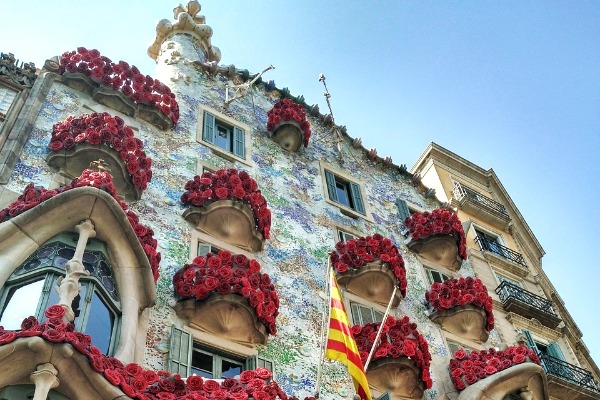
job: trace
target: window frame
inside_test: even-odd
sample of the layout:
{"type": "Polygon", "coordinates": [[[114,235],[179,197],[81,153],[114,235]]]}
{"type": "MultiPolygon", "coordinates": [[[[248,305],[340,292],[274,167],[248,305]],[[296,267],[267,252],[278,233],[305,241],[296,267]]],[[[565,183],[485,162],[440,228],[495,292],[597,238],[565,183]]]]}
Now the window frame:
{"type": "Polygon", "coordinates": [[[386,311],[381,311],[376,308],[354,300],[349,300],[350,320],[351,318],[352,325],[358,325],[363,326],[368,323],[382,323],[386,311]],[[355,307],[357,308],[359,307],[365,310],[370,310],[371,314],[371,321],[363,321],[362,311],[357,314],[359,315],[355,315],[355,307]],[[381,318],[377,315],[375,314],[380,314],[381,318]]]}
{"type": "Polygon", "coordinates": [[[505,275],[495,271],[494,270],[494,274],[499,285],[506,281],[519,287],[523,289],[524,289],[524,286],[522,282],[518,280],[516,280],[511,277],[505,275]]]}
{"type": "Polygon", "coordinates": [[[427,267],[424,267],[425,271],[430,285],[434,285],[432,284],[439,281],[436,281],[433,275],[435,273],[441,275],[440,278],[443,278],[442,282],[438,282],[441,283],[449,279],[453,279],[453,277],[454,276],[445,274],[445,273],[435,269],[427,267]],[[443,279],[444,276],[447,279],[443,279]]]}
{"type": "Polygon", "coordinates": [[[354,219],[362,218],[372,222],[372,219],[369,205],[367,201],[367,192],[365,184],[346,173],[339,170],[321,161],[320,165],[324,196],[325,201],[339,209],[341,213],[354,219]],[[352,199],[351,207],[337,201],[337,186],[335,189],[335,196],[332,198],[331,194],[333,190],[334,186],[338,179],[348,185],[348,189],[352,199]]]}
{"type": "Polygon", "coordinates": [[[0,121],[0,149],[2,148],[6,141],[9,132],[13,127],[18,116],[24,104],[24,100],[30,89],[25,89],[4,79],[0,75],[0,86],[5,88],[10,91],[14,91],[15,95],[10,104],[6,112],[0,121]]]}
{"type": "Polygon", "coordinates": [[[169,356],[167,362],[167,369],[172,373],[177,373],[184,377],[190,376],[193,364],[192,357],[194,352],[198,351],[205,354],[209,354],[213,356],[213,375],[220,372],[219,377],[207,378],[210,379],[221,379],[222,370],[221,372],[217,366],[217,360],[225,360],[243,363],[242,371],[255,369],[259,367],[264,366],[274,373],[276,366],[273,360],[265,357],[259,356],[255,349],[250,349],[235,343],[213,337],[214,336],[204,332],[198,332],[187,327],[180,327],[173,325],[171,329],[169,348],[169,356]],[[271,368],[267,367],[269,364],[271,368]]]}
{"type": "Polygon", "coordinates": [[[238,121],[224,114],[200,104],[198,113],[197,142],[211,149],[213,153],[229,161],[238,161],[247,165],[252,166],[251,149],[251,136],[252,128],[248,125],[238,121]],[[216,135],[216,129],[219,125],[231,128],[231,149],[226,149],[216,144],[214,139],[210,140],[210,137],[216,135]],[[210,132],[204,130],[210,125],[210,132]]]}
{"type": "Polygon", "coordinates": [[[198,256],[205,256],[206,254],[198,254],[199,246],[203,244],[209,246],[217,250],[226,250],[234,254],[242,254],[250,259],[255,258],[253,253],[225,242],[221,240],[217,239],[210,235],[194,228],[191,233],[190,250],[190,262],[198,256]]]}
{"type": "MultiPolygon", "coordinates": [[[[104,288],[103,281],[91,274],[80,278],[80,282],[82,287],[81,296],[78,301],[80,313],[73,322],[77,331],[95,336],[86,331],[92,310],[93,295],[96,294],[113,319],[108,348],[106,353],[107,357],[113,355],[118,347],[119,341],[122,316],[122,307],[120,301],[113,299],[104,288]]],[[[43,282],[39,299],[38,299],[34,316],[40,321],[45,321],[44,311],[51,305],[52,292],[56,286],[57,280],[65,275],[65,270],[52,265],[41,265],[30,271],[14,276],[20,267],[14,270],[0,290],[0,320],[10,303],[8,296],[14,288],[18,289],[39,281],[43,282]]],[[[101,241],[94,239],[89,239],[85,252],[90,251],[100,252],[105,256],[106,260],[110,261],[105,245],[101,241]]],[[[47,241],[44,245],[59,242],[75,250],[77,244],[69,243],[69,238],[73,235],[65,234],[60,234],[47,241]]],[[[30,255],[21,265],[25,265],[38,251],[44,250],[41,245],[38,250],[30,255]]],[[[116,296],[120,298],[118,290],[116,296]]]]}

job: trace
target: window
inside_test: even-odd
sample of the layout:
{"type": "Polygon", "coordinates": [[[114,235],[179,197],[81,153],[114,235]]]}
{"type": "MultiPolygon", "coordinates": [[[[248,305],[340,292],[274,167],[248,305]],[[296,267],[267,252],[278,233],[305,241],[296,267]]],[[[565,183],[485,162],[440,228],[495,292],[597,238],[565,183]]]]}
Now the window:
{"type": "Polygon", "coordinates": [[[7,116],[13,102],[17,96],[18,92],[10,88],[0,84],[0,128],[1,128],[7,116]]]}
{"type": "Polygon", "coordinates": [[[241,159],[246,159],[246,130],[234,124],[230,118],[218,116],[214,112],[202,111],[202,132],[201,137],[202,141],[211,145],[211,147],[219,151],[220,153],[231,154],[241,159]]]}
{"type": "Polygon", "coordinates": [[[228,352],[194,341],[191,333],[182,330],[173,326],[170,341],[169,370],[173,373],[179,373],[183,378],[192,375],[198,375],[206,378],[215,379],[232,378],[240,375],[242,371],[250,369],[255,369],[259,367],[263,367],[273,371],[275,366],[272,361],[262,357],[254,356],[247,357],[228,352]]]}
{"type": "Polygon", "coordinates": [[[426,269],[430,283],[431,284],[436,283],[434,282],[441,283],[447,280],[452,279],[452,277],[435,270],[430,269],[426,269]]]}
{"type": "Polygon", "coordinates": [[[476,228],[475,230],[479,243],[483,250],[487,250],[499,255],[505,257],[503,250],[503,248],[500,237],[490,233],[481,230],[476,228]]]}
{"type": "Polygon", "coordinates": [[[366,215],[366,211],[361,191],[361,187],[356,183],[335,174],[325,168],[324,172],[326,180],[328,194],[328,198],[332,201],[342,206],[361,214],[366,215]]]}
{"type": "Polygon", "coordinates": [[[218,253],[221,249],[211,244],[203,242],[198,242],[197,247],[197,256],[206,256],[206,254],[211,252],[215,254],[219,254],[218,253]]]}
{"type": "MultiPolygon", "coordinates": [[[[8,386],[0,390],[0,400],[30,400],[34,398],[35,392],[35,385],[31,384],[22,384],[18,385],[14,385],[8,386]]],[[[47,400],[70,400],[69,398],[56,391],[51,389],[48,394],[47,400]]]]}
{"type": "Polygon", "coordinates": [[[559,360],[566,361],[563,353],[560,347],[557,342],[551,342],[547,344],[542,343],[539,341],[534,339],[530,332],[526,329],[522,329],[522,332],[525,337],[527,347],[534,349],[538,353],[544,355],[550,356],[559,360]]]}
{"type": "Polygon", "coordinates": [[[374,309],[355,302],[350,302],[350,304],[352,319],[354,325],[359,325],[363,326],[368,323],[379,323],[383,321],[384,313],[381,312],[374,309]]]}
{"type": "Polygon", "coordinates": [[[522,283],[518,281],[512,279],[500,274],[496,273],[496,276],[500,284],[504,282],[508,282],[509,283],[517,286],[522,288],[522,283]]]}
{"type": "Polygon", "coordinates": [[[456,352],[457,351],[461,349],[466,350],[464,351],[470,352],[471,350],[470,348],[465,346],[461,344],[450,341],[447,341],[448,348],[450,352],[450,356],[453,357],[456,352]]]}
{"type": "MultiPolygon", "coordinates": [[[[65,274],[65,265],[74,255],[78,235],[68,234],[61,234],[43,246],[14,271],[7,281],[0,295],[0,324],[7,329],[20,329],[21,322],[29,316],[35,316],[38,320],[43,321],[46,308],[59,302],[59,296],[56,290],[57,280],[65,274]]],[[[118,307],[119,299],[116,283],[107,255],[104,243],[94,239],[90,239],[83,256],[83,263],[86,270],[90,272],[89,276],[80,278],[81,292],[73,301],[72,308],[75,314],[74,324],[76,330],[89,334],[93,339],[94,344],[105,354],[110,354],[116,347],[113,338],[116,337],[120,312],[118,307]]]]}
{"type": "Polygon", "coordinates": [[[348,232],[338,229],[337,231],[338,237],[338,241],[347,241],[353,239],[357,239],[357,236],[348,232]]]}

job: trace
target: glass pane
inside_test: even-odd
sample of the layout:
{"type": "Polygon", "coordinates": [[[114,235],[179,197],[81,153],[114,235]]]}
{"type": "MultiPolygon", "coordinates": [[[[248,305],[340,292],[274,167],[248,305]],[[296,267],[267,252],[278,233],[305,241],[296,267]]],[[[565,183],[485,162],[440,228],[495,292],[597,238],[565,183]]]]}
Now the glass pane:
{"type": "Polygon", "coordinates": [[[358,325],[362,325],[360,317],[359,306],[355,303],[351,303],[351,312],[352,316],[353,324],[358,325]]]}
{"type": "Polygon", "coordinates": [[[207,378],[214,378],[213,365],[213,356],[209,354],[204,353],[194,349],[192,356],[192,360],[191,375],[198,375],[207,378]]]}
{"type": "Polygon", "coordinates": [[[243,369],[242,364],[240,363],[225,359],[222,359],[221,362],[222,369],[222,374],[221,378],[233,378],[237,375],[240,375],[243,369]]]}
{"type": "Polygon", "coordinates": [[[0,112],[5,115],[6,115],[12,103],[16,97],[17,93],[16,91],[5,86],[0,86],[0,112]]]}
{"type": "Polygon", "coordinates": [[[442,283],[444,280],[439,272],[435,271],[430,271],[430,272],[432,279],[433,282],[442,283]]]}
{"type": "Polygon", "coordinates": [[[339,203],[349,207],[351,207],[350,201],[349,190],[348,185],[342,182],[340,182],[336,180],[336,185],[338,201],[339,203]]]}
{"type": "MultiPolygon", "coordinates": [[[[86,326],[84,332],[90,335],[92,338],[94,345],[98,347],[104,354],[108,353],[114,322],[114,315],[101,298],[96,291],[94,291],[89,310],[87,310],[87,317],[86,326]]],[[[83,289],[80,295],[84,295],[83,289]]]]}
{"type": "Polygon", "coordinates": [[[374,312],[375,322],[380,323],[384,320],[383,319],[384,314],[378,311],[375,311],[374,309],[373,314],[374,312]]]}
{"type": "Polygon", "coordinates": [[[231,141],[232,134],[231,129],[221,125],[217,125],[217,131],[215,136],[215,140],[214,144],[219,147],[231,152],[232,150],[231,145],[232,139],[231,141]]]}
{"type": "Polygon", "coordinates": [[[369,308],[360,306],[360,312],[362,321],[362,325],[363,325],[367,323],[371,323],[375,322],[373,316],[372,311],[373,310],[369,308]]]}
{"type": "Polygon", "coordinates": [[[44,279],[28,283],[22,286],[10,288],[6,298],[5,304],[0,323],[6,330],[15,330],[20,329],[21,324],[24,319],[30,316],[35,316],[38,305],[44,284],[44,279]]]}

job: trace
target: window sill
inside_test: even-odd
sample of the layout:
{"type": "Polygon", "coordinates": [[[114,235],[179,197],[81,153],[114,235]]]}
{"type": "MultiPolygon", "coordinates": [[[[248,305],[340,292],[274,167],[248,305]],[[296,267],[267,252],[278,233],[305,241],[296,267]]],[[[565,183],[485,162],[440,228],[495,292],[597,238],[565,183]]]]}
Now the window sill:
{"type": "Polygon", "coordinates": [[[212,153],[218,156],[231,162],[238,162],[253,168],[253,162],[239,157],[219,147],[207,142],[203,140],[200,140],[200,144],[207,147],[211,149],[212,153]]]}
{"type": "Polygon", "coordinates": [[[348,217],[355,219],[362,219],[366,220],[370,222],[374,222],[371,217],[369,212],[367,210],[366,214],[362,214],[354,210],[339,203],[333,201],[328,198],[325,193],[325,201],[329,204],[334,206],[339,209],[340,213],[348,217]]]}

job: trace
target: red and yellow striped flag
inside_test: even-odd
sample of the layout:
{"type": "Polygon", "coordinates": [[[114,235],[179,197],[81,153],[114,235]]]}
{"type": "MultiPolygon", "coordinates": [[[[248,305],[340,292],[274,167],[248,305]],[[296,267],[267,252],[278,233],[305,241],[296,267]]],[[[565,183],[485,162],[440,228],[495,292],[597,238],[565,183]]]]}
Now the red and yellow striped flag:
{"type": "Polygon", "coordinates": [[[331,306],[328,336],[325,355],[329,359],[338,361],[346,365],[351,376],[352,376],[356,392],[363,399],[368,400],[372,400],[362,361],[355,341],[351,332],[348,318],[333,271],[332,269],[330,272],[330,290],[331,306]]]}

